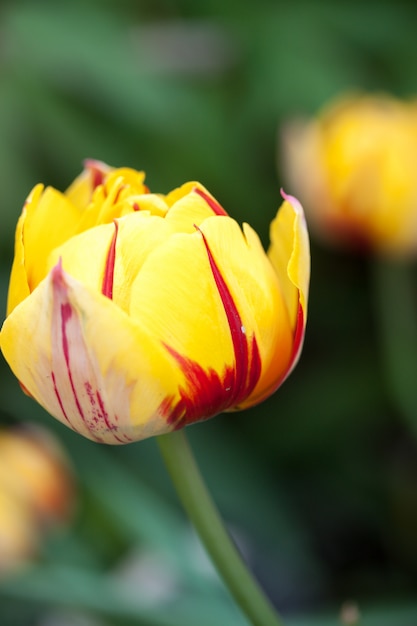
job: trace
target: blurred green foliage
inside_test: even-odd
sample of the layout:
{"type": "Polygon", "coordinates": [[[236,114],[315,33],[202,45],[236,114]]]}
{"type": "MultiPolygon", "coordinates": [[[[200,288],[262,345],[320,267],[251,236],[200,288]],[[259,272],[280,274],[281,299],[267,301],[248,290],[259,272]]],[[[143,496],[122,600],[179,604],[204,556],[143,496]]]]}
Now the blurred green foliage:
{"type": "MultiPolygon", "coordinates": [[[[4,311],[15,224],[27,193],[39,180],[63,189],[74,179],[87,157],[146,170],[150,189],[165,192],[187,180],[200,179],[237,220],[251,222],[267,244],[268,225],[280,203],[279,188],[285,186],[277,144],[278,127],[294,115],[313,113],[332,96],[351,89],[389,91],[401,97],[417,93],[416,5],[401,2],[259,1],[178,0],[34,1],[3,2],[0,9],[0,169],[3,183],[0,216],[0,306],[4,311]]],[[[294,373],[274,397],[247,413],[225,416],[189,429],[190,440],[215,498],[262,585],[292,626],[337,626],[341,604],[350,599],[359,603],[363,626],[410,626],[417,623],[417,462],[415,430],[389,391],[383,365],[371,260],[327,249],[313,241],[310,309],[304,353],[294,373]]],[[[18,577],[0,583],[1,626],[77,624],[81,614],[92,619],[91,624],[162,626],[239,626],[245,623],[207,562],[180,509],[152,440],[119,449],[100,448],[68,432],[22,394],[6,365],[1,362],[1,417],[4,422],[32,419],[48,425],[65,444],[73,463],[81,496],[71,527],[49,537],[38,563],[18,577]]],[[[416,306],[415,267],[411,267],[412,300],[416,306]]]]}

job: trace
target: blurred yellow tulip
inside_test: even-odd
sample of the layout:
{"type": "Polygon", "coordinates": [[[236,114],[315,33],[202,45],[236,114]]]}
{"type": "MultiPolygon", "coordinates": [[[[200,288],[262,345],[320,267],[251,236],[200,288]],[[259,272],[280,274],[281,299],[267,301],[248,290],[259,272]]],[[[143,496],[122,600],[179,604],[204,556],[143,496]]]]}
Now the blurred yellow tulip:
{"type": "Polygon", "coordinates": [[[87,161],[84,170],[65,193],[38,185],[29,195],[16,229],[15,254],[9,289],[8,314],[0,335],[2,352],[25,391],[63,423],[96,442],[121,444],[168,432],[225,411],[250,407],[273,393],[294,367],[302,348],[306,319],[310,268],[309,245],[303,211],[298,201],[288,195],[271,226],[271,245],[267,255],[256,233],[245,223],[242,230],[202,185],[192,181],[165,195],[150,193],[144,182],[144,174],[128,168],[115,169],[96,161],[87,161]]]}
{"type": "Polygon", "coordinates": [[[316,119],[289,123],[283,130],[282,155],[289,182],[304,204],[308,220],[317,233],[328,241],[369,252],[403,255],[417,253],[417,102],[404,102],[387,95],[360,95],[344,97],[328,104],[316,119]]]}
{"type": "Polygon", "coordinates": [[[55,524],[67,520],[74,506],[74,489],[71,471],[65,456],[58,443],[50,433],[38,427],[30,426],[0,429],[0,576],[13,571],[36,554],[45,530],[55,524]]]}

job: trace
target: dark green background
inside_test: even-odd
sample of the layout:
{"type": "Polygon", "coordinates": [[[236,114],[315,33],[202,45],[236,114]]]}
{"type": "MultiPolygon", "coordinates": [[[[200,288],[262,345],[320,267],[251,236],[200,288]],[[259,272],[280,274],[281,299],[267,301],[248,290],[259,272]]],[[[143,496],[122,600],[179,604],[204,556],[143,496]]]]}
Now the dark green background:
{"type": "MultiPolygon", "coordinates": [[[[39,181],[64,189],[79,172],[86,156],[146,170],[150,189],[165,192],[187,180],[199,179],[237,220],[251,222],[267,245],[269,223],[280,203],[279,187],[291,193],[282,173],[277,140],[279,127],[294,115],[312,115],[329,99],[349,89],[388,91],[403,98],[417,94],[417,9],[404,2],[277,2],[237,0],[160,0],[156,2],[74,0],[70,2],[3,2],[0,11],[0,248],[1,310],[5,306],[15,224],[28,191],[39,181]]],[[[337,626],[341,604],[349,599],[360,603],[363,626],[412,626],[417,623],[417,428],[416,356],[411,349],[406,360],[394,332],[402,327],[404,346],[411,347],[417,322],[415,263],[400,267],[324,247],[313,240],[310,310],[304,351],[298,367],[280,390],[261,406],[240,414],[222,416],[187,431],[212,493],[263,586],[292,626],[337,626]],[[386,329],[397,361],[384,362],[386,329]]],[[[153,440],[115,449],[96,446],[69,432],[23,395],[3,360],[0,385],[2,421],[35,420],[53,429],[67,449],[74,466],[79,490],[79,501],[71,527],[48,537],[37,566],[22,577],[0,583],[1,626],[75,625],[79,611],[104,625],[141,624],[145,626],[243,626],[245,622],[206,564],[177,501],[153,440]],[[146,580],[158,565],[156,577],[164,595],[174,585],[174,592],[165,600],[153,601],[140,577],[123,584],[122,564],[133,555],[152,560],[146,580]]]]}

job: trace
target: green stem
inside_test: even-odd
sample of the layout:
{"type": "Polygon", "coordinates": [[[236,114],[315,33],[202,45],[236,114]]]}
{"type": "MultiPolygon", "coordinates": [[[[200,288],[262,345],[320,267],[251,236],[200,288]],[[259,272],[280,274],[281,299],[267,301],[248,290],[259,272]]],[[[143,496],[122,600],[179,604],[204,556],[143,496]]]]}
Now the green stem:
{"type": "Polygon", "coordinates": [[[159,446],[167,468],[180,499],[187,513],[220,575],[244,613],[254,626],[283,626],[283,623],[245,564],[225,527],[217,509],[207,489],[187,440],[184,430],[180,430],[158,437],[159,446]]]}
{"type": "Polygon", "coordinates": [[[405,262],[378,259],[373,263],[373,279],[375,292],[377,323],[380,336],[381,351],[385,373],[387,386],[391,399],[413,432],[417,437],[417,400],[416,383],[417,361],[417,321],[416,282],[411,267],[405,262]]]}

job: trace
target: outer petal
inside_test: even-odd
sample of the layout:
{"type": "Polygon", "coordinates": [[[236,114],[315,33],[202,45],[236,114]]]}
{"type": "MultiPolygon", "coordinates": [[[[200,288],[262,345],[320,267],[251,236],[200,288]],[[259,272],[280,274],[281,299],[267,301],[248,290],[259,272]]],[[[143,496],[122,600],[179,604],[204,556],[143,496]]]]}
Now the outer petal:
{"type": "MultiPolygon", "coordinates": [[[[240,408],[253,404],[252,393],[259,394],[274,381],[282,377],[288,366],[292,348],[292,332],[277,278],[255,233],[247,226],[244,234],[236,222],[229,217],[209,217],[194,234],[178,234],[173,236],[146,261],[132,286],[130,315],[143,321],[153,336],[160,338],[183,369],[184,375],[184,396],[191,397],[193,387],[203,395],[201,380],[211,376],[212,395],[217,397],[206,408],[202,407],[200,418],[231,408],[240,408]],[[270,365],[278,349],[280,360],[271,375],[270,365]]],[[[199,400],[185,402],[189,412],[199,400]]]]}
{"type": "Polygon", "coordinates": [[[285,201],[271,225],[271,243],[268,254],[277,274],[290,319],[293,333],[293,347],[291,360],[285,377],[289,375],[296,363],[300,354],[303,342],[307,315],[308,294],[310,275],[310,253],[308,233],[303,210],[301,204],[293,196],[288,196],[283,193],[285,201]]]}
{"type": "Polygon", "coordinates": [[[152,335],[175,351],[198,363],[204,368],[211,368],[221,373],[225,363],[233,363],[233,347],[226,315],[214,280],[205,246],[200,232],[194,228],[193,234],[179,233],[174,234],[148,257],[131,284],[129,313],[132,318],[141,320],[152,335]]]}
{"type": "MultiPolygon", "coordinates": [[[[15,243],[14,258],[10,278],[7,303],[7,316],[23,300],[30,295],[30,291],[25,264],[25,253],[23,239],[23,229],[26,216],[24,208],[18,220],[15,233],[15,243]]],[[[43,189],[43,185],[37,185],[32,191],[26,202],[31,202],[33,197],[41,194],[43,189]]]]}
{"type": "Polygon", "coordinates": [[[46,410],[72,429],[95,441],[114,444],[125,443],[173,430],[167,412],[169,401],[178,397],[178,383],[181,373],[164,347],[133,321],[109,299],[85,287],[69,276],[57,265],[29,298],[19,305],[4,323],[1,335],[1,348],[12,370],[28,391],[46,410]]]}

